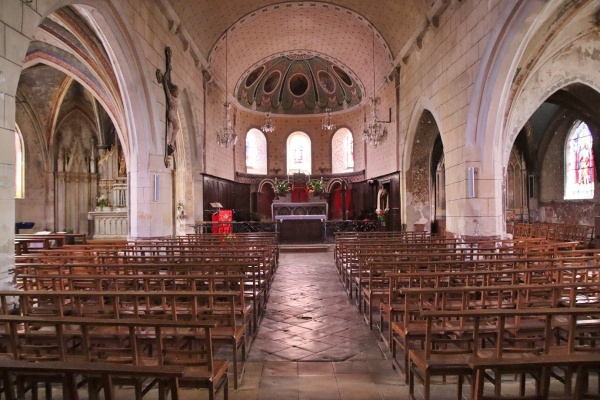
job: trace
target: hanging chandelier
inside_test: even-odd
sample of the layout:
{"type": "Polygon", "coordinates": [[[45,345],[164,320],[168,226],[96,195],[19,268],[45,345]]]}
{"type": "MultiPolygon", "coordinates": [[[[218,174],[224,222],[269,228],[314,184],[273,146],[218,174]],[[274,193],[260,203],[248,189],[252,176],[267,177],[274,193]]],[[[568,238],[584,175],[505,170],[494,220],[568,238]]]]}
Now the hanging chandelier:
{"type": "Polygon", "coordinates": [[[330,108],[326,108],[326,116],[322,123],[322,129],[324,130],[331,131],[336,129],[336,124],[334,123],[330,113],[331,113],[331,109],[330,108]]]}
{"type": "Polygon", "coordinates": [[[365,126],[363,132],[363,140],[373,147],[376,147],[386,139],[387,135],[387,129],[379,119],[378,114],[378,106],[381,102],[381,97],[375,97],[375,55],[374,57],[375,38],[374,27],[371,33],[373,33],[372,40],[373,45],[372,56],[373,82],[373,94],[370,98],[371,108],[371,116],[369,120],[365,117],[365,126]]]}
{"type": "Polygon", "coordinates": [[[237,133],[235,132],[235,128],[233,124],[232,109],[230,102],[227,100],[228,96],[228,36],[226,31],[225,42],[225,57],[226,69],[225,73],[226,77],[225,96],[225,100],[223,103],[224,119],[222,128],[217,131],[217,143],[221,146],[227,148],[230,146],[235,145],[237,141],[237,133]]]}
{"type": "Polygon", "coordinates": [[[261,130],[265,133],[269,133],[274,132],[276,128],[274,123],[271,117],[271,113],[267,112],[265,119],[265,121],[261,128],[261,130]]]}
{"type": "MultiPolygon", "coordinates": [[[[331,111],[330,107],[325,109],[326,113],[326,117],[322,122],[322,129],[327,131],[331,131],[336,129],[336,126],[331,116],[331,111]]],[[[329,69],[329,62],[327,62],[327,73],[331,76],[329,69]]]]}
{"type": "Polygon", "coordinates": [[[379,119],[378,114],[378,106],[381,101],[380,97],[371,97],[370,99],[372,110],[371,117],[368,124],[365,117],[365,128],[363,132],[363,137],[366,142],[371,146],[376,147],[380,144],[386,139],[387,135],[387,129],[379,119]]]}

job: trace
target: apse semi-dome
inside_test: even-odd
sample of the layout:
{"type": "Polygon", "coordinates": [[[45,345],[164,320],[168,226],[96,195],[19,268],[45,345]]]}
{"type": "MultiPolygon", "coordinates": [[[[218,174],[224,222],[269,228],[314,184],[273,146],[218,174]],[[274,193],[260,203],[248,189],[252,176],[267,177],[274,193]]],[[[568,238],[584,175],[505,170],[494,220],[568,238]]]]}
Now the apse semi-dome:
{"type": "Polygon", "coordinates": [[[359,105],[362,99],[362,92],[359,85],[350,75],[340,68],[327,62],[318,56],[308,55],[299,55],[295,56],[281,56],[255,68],[238,83],[237,97],[241,106],[256,111],[270,112],[274,114],[315,114],[324,113],[326,108],[336,111],[343,110],[359,105]]]}

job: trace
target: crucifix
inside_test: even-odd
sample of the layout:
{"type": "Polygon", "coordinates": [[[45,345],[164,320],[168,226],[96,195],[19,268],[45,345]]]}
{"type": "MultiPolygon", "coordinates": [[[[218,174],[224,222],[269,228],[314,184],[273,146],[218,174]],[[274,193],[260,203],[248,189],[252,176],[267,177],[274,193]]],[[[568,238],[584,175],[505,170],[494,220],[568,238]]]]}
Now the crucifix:
{"type": "Polygon", "coordinates": [[[171,70],[172,72],[171,57],[172,53],[170,47],[165,47],[166,65],[166,69],[164,73],[158,68],[156,72],[158,83],[162,84],[165,93],[166,101],[166,122],[165,145],[165,156],[164,160],[166,168],[170,166],[171,158],[176,149],[177,134],[180,129],[180,124],[178,115],[179,91],[178,86],[173,83],[171,79],[171,70]]]}

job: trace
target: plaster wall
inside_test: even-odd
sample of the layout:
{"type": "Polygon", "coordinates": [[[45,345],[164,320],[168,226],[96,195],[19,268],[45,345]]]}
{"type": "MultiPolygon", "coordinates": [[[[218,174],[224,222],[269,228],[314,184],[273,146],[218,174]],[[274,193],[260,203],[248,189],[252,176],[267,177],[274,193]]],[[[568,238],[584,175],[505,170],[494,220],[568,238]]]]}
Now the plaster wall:
{"type": "MultiPolygon", "coordinates": [[[[279,174],[286,174],[286,142],[289,135],[294,132],[299,131],[305,132],[311,138],[312,152],[312,174],[316,176],[320,174],[319,167],[327,168],[326,174],[331,172],[332,137],[336,131],[324,131],[321,127],[323,117],[310,117],[306,116],[288,117],[281,119],[271,115],[277,129],[273,132],[265,134],[267,141],[268,173],[274,174],[273,168],[280,168],[279,174]]],[[[355,171],[359,171],[365,168],[364,154],[365,144],[362,138],[363,124],[363,108],[332,115],[338,129],[343,127],[347,128],[352,132],[354,139],[354,151],[355,171]]],[[[235,152],[236,166],[236,171],[246,173],[245,158],[245,142],[247,132],[253,128],[259,129],[264,122],[264,114],[260,114],[238,111],[237,128],[239,137],[235,152]]]]}
{"type": "MultiPolygon", "coordinates": [[[[225,100],[225,95],[220,88],[213,84],[208,87],[206,94],[206,125],[205,136],[206,166],[205,173],[230,180],[234,180],[234,147],[224,148],[217,143],[217,133],[224,125],[224,112],[223,103],[225,100]]],[[[232,105],[231,112],[234,113],[233,119],[238,139],[236,147],[242,145],[244,138],[237,122],[241,112],[232,105]]]]}
{"type": "MultiPolygon", "coordinates": [[[[398,171],[399,167],[398,161],[399,157],[397,150],[397,144],[398,138],[396,126],[398,120],[395,107],[396,99],[395,89],[393,83],[385,83],[375,94],[381,98],[381,103],[378,109],[379,121],[387,121],[389,117],[389,109],[392,108],[392,114],[391,123],[384,124],[388,131],[387,139],[376,147],[370,145],[366,145],[366,154],[367,164],[366,177],[369,178],[381,176],[398,171]]],[[[370,121],[371,109],[368,105],[366,114],[368,123],[370,121]]],[[[361,114],[361,124],[359,132],[362,132],[363,126],[361,114]]]]}

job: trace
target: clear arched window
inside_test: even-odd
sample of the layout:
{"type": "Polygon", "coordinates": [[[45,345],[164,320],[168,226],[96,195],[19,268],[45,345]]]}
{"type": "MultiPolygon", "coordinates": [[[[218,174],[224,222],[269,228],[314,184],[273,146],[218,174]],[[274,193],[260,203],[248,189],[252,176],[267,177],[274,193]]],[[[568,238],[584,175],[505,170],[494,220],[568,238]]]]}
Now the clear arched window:
{"type": "Polygon", "coordinates": [[[298,172],[307,174],[311,174],[311,141],[309,136],[302,132],[294,132],[288,137],[286,146],[287,152],[287,173],[289,174],[298,172]]]}
{"type": "Polygon", "coordinates": [[[15,126],[15,190],[15,198],[24,198],[25,178],[25,160],[23,139],[18,126],[15,126]]]}
{"type": "Polygon", "coordinates": [[[246,140],[246,161],[247,173],[258,174],[267,174],[267,141],[265,136],[259,129],[252,129],[247,133],[246,140]]]}
{"type": "Polygon", "coordinates": [[[565,188],[564,199],[594,199],[594,189],[595,173],[593,151],[593,139],[588,126],[583,121],[576,121],[567,138],[565,149],[565,188]]]}
{"type": "Polygon", "coordinates": [[[332,173],[339,173],[354,171],[354,161],[353,134],[346,128],[340,128],[334,135],[332,139],[332,173]]]}

